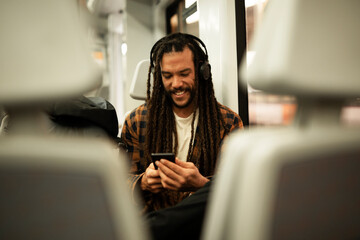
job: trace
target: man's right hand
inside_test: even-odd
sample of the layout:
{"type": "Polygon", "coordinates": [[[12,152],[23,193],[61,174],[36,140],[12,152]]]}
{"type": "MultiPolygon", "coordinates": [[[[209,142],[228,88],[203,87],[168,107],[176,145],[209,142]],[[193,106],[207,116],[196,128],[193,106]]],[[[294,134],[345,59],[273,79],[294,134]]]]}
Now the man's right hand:
{"type": "Polygon", "coordinates": [[[157,193],[160,192],[163,187],[161,183],[161,179],[158,170],[155,170],[153,163],[151,163],[145,172],[141,179],[141,189],[144,190],[149,191],[153,193],[157,193]]]}

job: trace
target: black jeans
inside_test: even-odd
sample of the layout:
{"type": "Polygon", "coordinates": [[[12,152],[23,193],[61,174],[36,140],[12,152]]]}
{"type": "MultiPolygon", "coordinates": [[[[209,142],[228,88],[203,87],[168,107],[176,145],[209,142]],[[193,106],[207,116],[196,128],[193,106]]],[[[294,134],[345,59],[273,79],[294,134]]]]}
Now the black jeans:
{"type": "Polygon", "coordinates": [[[154,240],[171,239],[200,239],[203,222],[211,184],[212,181],[208,181],[203,187],[187,198],[175,206],[148,213],[146,219],[154,240]]]}

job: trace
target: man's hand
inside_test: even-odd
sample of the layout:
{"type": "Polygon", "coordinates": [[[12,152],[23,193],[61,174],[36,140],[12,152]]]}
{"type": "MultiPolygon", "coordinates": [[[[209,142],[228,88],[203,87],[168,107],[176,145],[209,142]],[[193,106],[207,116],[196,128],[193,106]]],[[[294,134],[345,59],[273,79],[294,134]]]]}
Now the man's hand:
{"type": "Polygon", "coordinates": [[[201,175],[197,167],[191,162],[184,162],[176,158],[174,163],[164,159],[156,162],[161,180],[162,186],[167,189],[181,191],[195,191],[204,186],[209,180],[201,175]]]}
{"type": "Polygon", "coordinates": [[[153,163],[151,163],[145,172],[141,179],[141,189],[149,191],[153,193],[157,193],[160,192],[163,187],[161,183],[161,179],[159,175],[159,171],[157,170],[155,170],[153,163]]]}

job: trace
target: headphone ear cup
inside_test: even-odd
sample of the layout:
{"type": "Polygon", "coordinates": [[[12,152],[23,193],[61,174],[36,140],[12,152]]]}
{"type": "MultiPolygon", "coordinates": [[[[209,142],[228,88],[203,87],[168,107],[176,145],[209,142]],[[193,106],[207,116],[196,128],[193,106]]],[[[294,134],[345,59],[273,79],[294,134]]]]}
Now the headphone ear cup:
{"type": "Polygon", "coordinates": [[[208,80],[210,79],[211,71],[211,65],[207,62],[209,61],[205,61],[200,67],[200,73],[201,75],[204,80],[208,80]]]}

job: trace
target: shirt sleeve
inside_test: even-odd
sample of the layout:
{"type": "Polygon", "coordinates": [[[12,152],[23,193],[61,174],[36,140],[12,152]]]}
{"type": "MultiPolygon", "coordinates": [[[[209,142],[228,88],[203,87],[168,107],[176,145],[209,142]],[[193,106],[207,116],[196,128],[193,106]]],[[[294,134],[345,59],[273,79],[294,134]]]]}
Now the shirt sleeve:
{"type": "Polygon", "coordinates": [[[226,128],[231,132],[237,129],[242,129],[243,127],[243,123],[239,115],[227,107],[220,105],[220,109],[224,117],[225,122],[226,124],[226,128]]]}
{"type": "Polygon", "coordinates": [[[243,125],[243,123],[239,115],[235,113],[233,119],[233,124],[231,125],[230,132],[236,129],[240,129],[244,128],[243,125]]]}
{"type": "MultiPolygon", "coordinates": [[[[140,155],[139,137],[139,133],[137,125],[136,116],[136,110],[127,116],[124,122],[124,125],[122,129],[121,137],[125,145],[130,159],[131,165],[130,171],[128,179],[128,184],[132,192],[134,192],[136,187],[144,172],[140,165],[141,153],[140,155]]],[[[135,198],[134,199],[136,202],[135,198]]]]}

